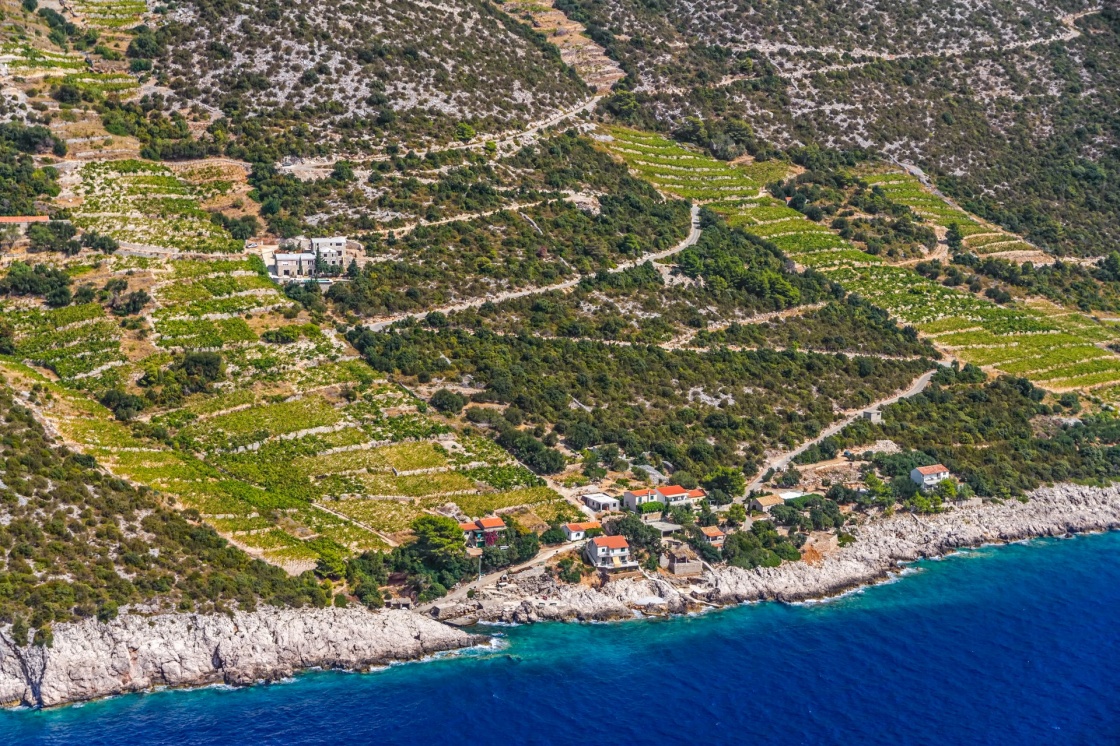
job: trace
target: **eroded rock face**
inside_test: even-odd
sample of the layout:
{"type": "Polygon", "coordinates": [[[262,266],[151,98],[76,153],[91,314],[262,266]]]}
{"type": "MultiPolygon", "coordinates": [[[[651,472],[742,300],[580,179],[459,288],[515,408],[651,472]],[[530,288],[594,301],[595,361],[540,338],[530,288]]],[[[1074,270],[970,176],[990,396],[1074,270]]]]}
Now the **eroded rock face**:
{"type": "Polygon", "coordinates": [[[370,611],[360,608],[307,610],[271,609],[225,615],[172,614],[150,617],[124,615],[106,625],[93,620],[55,626],[52,648],[17,647],[6,628],[0,629],[0,703],[46,706],[163,686],[195,686],[216,683],[240,684],[280,679],[302,668],[317,667],[360,669],[392,661],[415,659],[432,653],[466,647],[481,639],[409,611],[370,611]]]}
{"type": "Polygon", "coordinates": [[[785,563],[779,567],[748,570],[722,566],[689,581],[651,577],[613,581],[598,589],[562,584],[547,576],[518,581],[503,589],[489,589],[480,593],[475,613],[482,619],[519,622],[553,619],[603,620],[633,617],[636,613],[651,614],[677,613],[718,605],[760,600],[798,601],[831,596],[887,577],[904,563],[945,554],[961,548],[1040,537],[1120,528],[1120,488],[1096,489],[1069,484],[1037,490],[1026,504],[1015,500],[958,508],[943,514],[920,516],[907,513],[872,521],[856,530],[858,542],[828,554],[814,566],[803,562],[785,563]]]}

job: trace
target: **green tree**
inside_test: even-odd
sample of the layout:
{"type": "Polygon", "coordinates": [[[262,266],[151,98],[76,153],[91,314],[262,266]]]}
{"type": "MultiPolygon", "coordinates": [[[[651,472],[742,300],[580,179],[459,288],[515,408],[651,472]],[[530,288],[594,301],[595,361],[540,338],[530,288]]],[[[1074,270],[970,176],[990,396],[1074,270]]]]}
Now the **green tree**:
{"type": "Polygon", "coordinates": [[[734,497],[744,494],[746,483],[745,478],[741,470],[726,466],[721,466],[709,473],[703,480],[704,487],[709,490],[719,490],[734,497]]]}

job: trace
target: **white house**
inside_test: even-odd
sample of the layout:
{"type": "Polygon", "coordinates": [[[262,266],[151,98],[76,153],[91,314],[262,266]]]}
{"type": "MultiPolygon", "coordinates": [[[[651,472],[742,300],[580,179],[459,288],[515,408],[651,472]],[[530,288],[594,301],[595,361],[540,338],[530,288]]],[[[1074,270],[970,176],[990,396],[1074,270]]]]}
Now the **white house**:
{"type": "Polygon", "coordinates": [[[584,495],[580,498],[584,503],[594,511],[598,512],[607,511],[618,511],[620,507],[620,502],[618,499],[601,492],[597,492],[584,495]]]}
{"type": "Polygon", "coordinates": [[[916,467],[910,472],[910,479],[924,489],[933,487],[942,481],[947,479],[951,476],[948,468],[939,463],[933,465],[916,467]]]}
{"type": "Polygon", "coordinates": [[[597,530],[601,530],[601,523],[597,521],[587,521],[589,522],[566,523],[561,527],[568,541],[572,542],[582,540],[586,538],[589,531],[597,530]]]}
{"type": "Polygon", "coordinates": [[[661,502],[663,499],[662,495],[655,489],[639,489],[637,490],[627,490],[623,495],[623,502],[627,509],[636,513],[641,505],[651,502],[661,502]]]}
{"type": "Polygon", "coordinates": [[[624,536],[599,536],[591,539],[586,545],[584,551],[585,556],[595,568],[605,570],[612,570],[633,569],[639,567],[638,562],[631,557],[628,542],[624,536]]]}
{"type": "Polygon", "coordinates": [[[665,503],[669,507],[677,507],[682,506],[695,507],[701,499],[705,498],[707,494],[704,490],[699,488],[690,490],[684,488],[678,485],[667,485],[656,488],[655,491],[660,497],[660,501],[665,503]]]}

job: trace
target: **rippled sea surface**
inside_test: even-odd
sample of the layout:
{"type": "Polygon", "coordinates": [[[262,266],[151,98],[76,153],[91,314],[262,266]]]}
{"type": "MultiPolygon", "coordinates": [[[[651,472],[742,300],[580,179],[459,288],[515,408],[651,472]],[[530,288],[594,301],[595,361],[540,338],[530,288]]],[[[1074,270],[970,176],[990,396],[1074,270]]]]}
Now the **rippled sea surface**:
{"type": "Polygon", "coordinates": [[[0,744],[178,744],[591,744],[677,743],[812,744],[1120,744],[1120,533],[976,550],[916,566],[895,581],[825,603],[794,606],[759,604],[679,619],[605,624],[551,624],[489,630],[498,636],[495,647],[365,674],[312,672],[285,683],[236,690],[221,688],[134,695],[56,710],[0,712],[0,744]]]}

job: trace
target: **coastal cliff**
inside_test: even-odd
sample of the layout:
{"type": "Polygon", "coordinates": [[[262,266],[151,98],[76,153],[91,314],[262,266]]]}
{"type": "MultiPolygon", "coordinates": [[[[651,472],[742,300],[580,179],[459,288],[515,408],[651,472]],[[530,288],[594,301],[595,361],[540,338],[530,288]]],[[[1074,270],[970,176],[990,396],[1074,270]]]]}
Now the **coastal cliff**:
{"type": "MultiPolygon", "coordinates": [[[[0,628],[0,705],[48,706],[155,688],[249,683],[279,679],[311,667],[359,669],[477,644],[484,639],[415,612],[392,610],[373,612],[354,607],[303,610],[271,609],[222,615],[172,614],[151,617],[126,614],[104,625],[93,620],[55,626],[53,647],[15,646],[9,628],[0,628]]],[[[599,588],[561,583],[540,568],[524,572],[502,587],[485,588],[471,601],[438,605],[438,616],[443,619],[519,622],[546,620],[608,620],[677,613],[758,600],[799,601],[830,596],[890,577],[902,564],[984,544],[1120,528],[1120,487],[1103,489],[1062,485],[1036,491],[1026,503],[1010,500],[923,516],[906,513],[875,519],[856,528],[857,542],[829,553],[814,564],[799,562],[749,570],[731,567],[710,568],[700,577],[684,579],[654,575],[612,581],[599,588]]]]}
{"type": "Polygon", "coordinates": [[[7,628],[0,628],[0,702],[9,705],[48,706],[161,687],[199,686],[218,683],[242,684],[286,678],[297,670],[315,667],[360,669],[390,662],[416,659],[432,653],[466,647],[481,639],[412,612],[391,610],[371,612],[363,608],[294,610],[270,608],[226,615],[171,614],[149,617],[126,614],[106,624],[95,620],[55,625],[53,647],[16,646],[7,628]]]}
{"type": "Polygon", "coordinates": [[[452,611],[487,621],[525,622],[554,619],[604,620],[629,618],[638,613],[653,614],[678,613],[748,601],[771,600],[794,602],[836,595],[859,586],[880,581],[899,571],[900,564],[943,555],[962,548],[1027,539],[1120,528],[1120,489],[1063,485],[1036,490],[1029,501],[1006,500],[929,515],[902,513],[869,521],[853,531],[858,541],[828,554],[815,564],[785,562],[779,567],[748,570],[732,567],[710,568],[700,577],[686,579],[649,575],[643,578],[614,580],[598,588],[564,584],[543,573],[527,573],[504,587],[482,590],[476,599],[452,611]]]}

